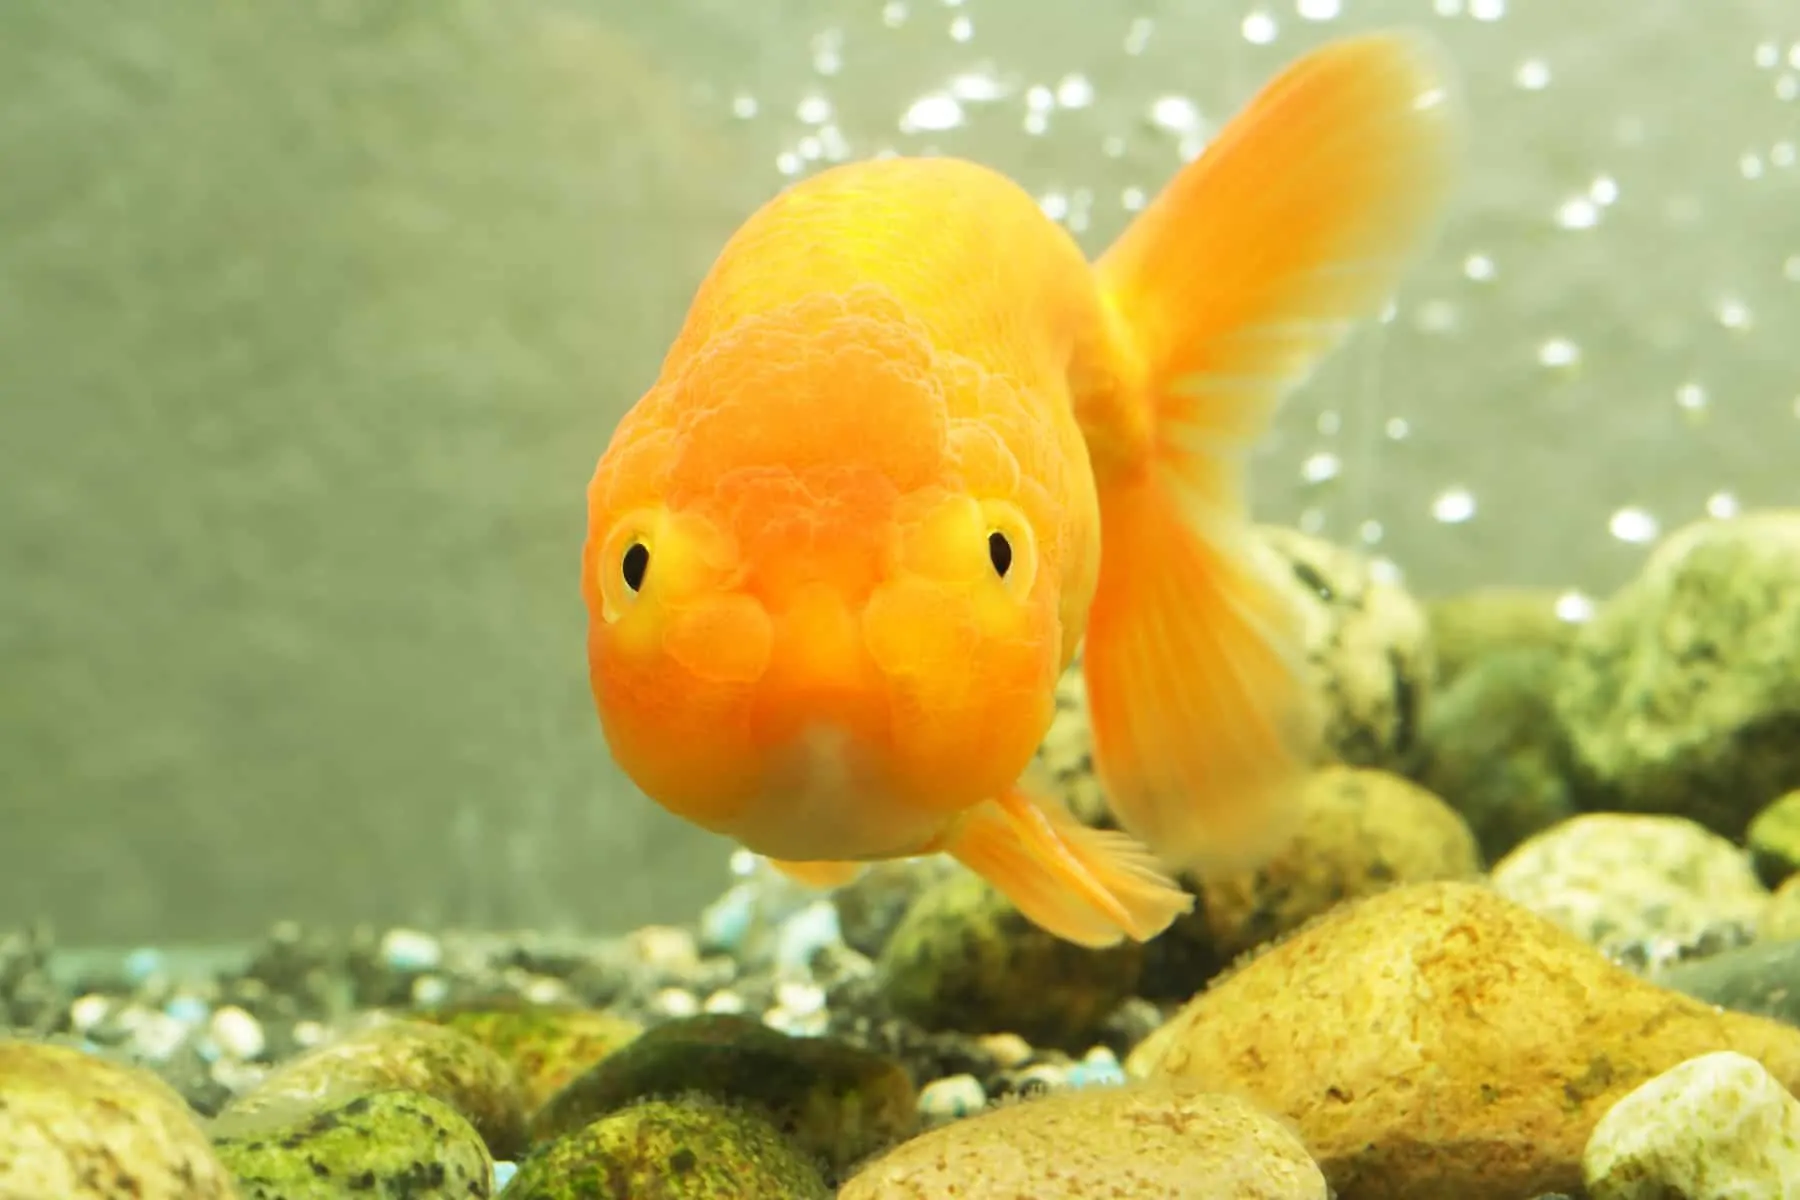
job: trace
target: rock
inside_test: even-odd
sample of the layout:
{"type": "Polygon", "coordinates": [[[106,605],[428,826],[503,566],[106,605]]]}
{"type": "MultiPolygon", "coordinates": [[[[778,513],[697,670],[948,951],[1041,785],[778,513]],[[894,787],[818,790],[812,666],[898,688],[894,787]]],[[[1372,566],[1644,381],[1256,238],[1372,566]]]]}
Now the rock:
{"type": "Polygon", "coordinates": [[[390,1091],[375,1093],[252,1136],[220,1139],[215,1145],[219,1157],[237,1177],[243,1200],[338,1200],[349,1195],[377,1200],[472,1200],[493,1194],[494,1166],[485,1144],[472,1125],[450,1106],[419,1092],[390,1091]]]}
{"type": "Polygon", "coordinates": [[[878,956],[914,901],[926,888],[963,870],[956,861],[942,854],[917,858],[886,861],[867,865],[857,879],[833,892],[832,898],[838,913],[841,934],[846,944],[871,959],[878,956]]]}
{"type": "Polygon", "coordinates": [[[1399,770],[1412,754],[1434,673],[1429,627],[1423,610],[1402,587],[1379,578],[1367,557],[1291,529],[1265,525],[1258,529],[1259,543],[1276,580],[1286,585],[1304,610],[1307,652],[1317,686],[1325,700],[1326,722],[1323,761],[1399,770]]]}
{"type": "Polygon", "coordinates": [[[526,1159],[504,1193],[505,1200],[829,1200],[832,1194],[817,1169],[760,1114],[691,1096],[678,1102],[650,1101],[631,1105],[566,1134],[526,1159]]]}
{"type": "Polygon", "coordinates": [[[1768,897],[1740,849],[1684,817],[1599,813],[1578,816],[1531,838],[1494,866],[1490,881],[1498,892],[1572,931],[1610,957],[1635,967],[1659,965],[1671,960],[1712,953],[1751,941],[1768,897]]]}
{"type": "Polygon", "coordinates": [[[1423,722],[1417,754],[1407,773],[1444,799],[1469,823],[1486,862],[1495,862],[1527,838],[1577,812],[1567,741],[1554,714],[1552,696],[1562,661],[1560,653],[1542,648],[1502,649],[1473,662],[1448,685],[1439,684],[1423,722]]]}
{"type": "Polygon", "coordinates": [[[1692,524],[1671,534],[1653,551],[1640,574],[1606,603],[1576,637],[1554,701],[1560,720],[1568,732],[1575,762],[1614,809],[1686,815],[1726,837],[1740,838],[1757,810],[1800,783],[1800,511],[1770,511],[1692,524]]]}
{"type": "Polygon", "coordinates": [[[800,1149],[838,1169],[913,1129],[916,1119],[916,1089],[904,1067],[886,1057],[831,1037],[791,1037],[749,1018],[724,1014],[709,1014],[659,1024],[567,1085],[541,1110],[532,1130],[534,1143],[560,1137],[643,1098],[695,1092],[757,1109],[800,1149]]]}
{"type": "Polygon", "coordinates": [[[524,1007],[514,1010],[486,1008],[448,1012],[433,1019],[480,1042],[506,1061],[522,1084],[522,1101],[527,1122],[553,1095],[574,1078],[638,1036],[644,1029],[639,1023],[605,1011],[578,1008],[524,1007]]]}
{"type": "Polygon", "coordinates": [[[125,1194],[140,1200],[232,1200],[239,1195],[194,1115],[171,1088],[149,1072],[69,1048],[0,1038],[0,1197],[69,1200],[109,1200],[125,1194]]]}
{"type": "Polygon", "coordinates": [[[1774,891],[1763,911],[1757,934],[1759,940],[1774,941],[1786,941],[1800,938],[1800,875],[1791,876],[1774,891]]]}
{"type": "Polygon", "coordinates": [[[1326,1182],[1301,1143],[1283,1124],[1235,1097],[1201,1092],[1185,1086],[1157,1083],[1082,1092],[1066,1092],[998,1107],[925,1133],[864,1166],[840,1191],[837,1200],[939,1200],[943,1197],[1029,1197],[1033,1200],[1163,1200],[1178,1196],[1230,1197],[1234,1200],[1326,1200],[1326,1182]]]}
{"type": "Polygon", "coordinates": [[[378,1017],[345,1029],[337,1037],[274,1068],[258,1085],[227,1103],[211,1124],[214,1137],[246,1137],[284,1126],[374,1092],[396,1090],[418,1091],[449,1105],[470,1121],[496,1158],[511,1159],[524,1148],[523,1092],[511,1067],[490,1049],[465,1034],[425,1022],[378,1017]]]}
{"type": "Polygon", "coordinates": [[[1469,669],[1491,655],[1523,650],[1545,650],[1555,658],[1572,643],[1579,624],[1560,615],[1559,606],[1563,593],[1552,589],[1494,587],[1428,600],[1424,605],[1434,653],[1438,689],[1449,687],[1469,669]]]}
{"type": "Polygon", "coordinates": [[[1631,1089],[1687,1058],[1729,1048],[1759,1059],[1785,1084],[1800,1083],[1800,1031],[1761,1018],[1725,1012],[1647,982],[1606,960],[1568,931],[1476,883],[1440,882],[1403,886],[1339,908],[1246,963],[1186,1006],[1128,1056],[1127,1071],[1134,1077],[1186,1079],[1238,1095],[1295,1122],[1340,1200],[1504,1200],[1579,1187],[1581,1150],[1602,1113],[1631,1089]]]}
{"type": "Polygon", "coordinates": [[[929,1029],[972,1033],[1015,1032],[1038,1045],[1084,1050],[1108,1015],[1136,987],[1144,958],[1144,945],[1127,940],[1107,949],[1089,949],[1060,939],[1028,921],[1002,894],[971,872],[962,870],[926,891],[909,909],[877,961],[876,988],[895,1013],[929,1029]]]}
{"type": "Polygon", "coordinates": [[[1399,777],[1378,770],[1333,766],[1316,771],[1302,793],[1294,837],[1276,854],[1257,868],[1190,881],[1202,903],[1149,945],[1142,992],[1153,997],[1186,999],[1231,958],[1294,930],[1339,903],[1402,883],[1478,877],[1482,869],[1474,839],[1464,822],[1437,797],[1399,777]]]}
{"type": "Polygon", "coordinates": [[[1769,887],[1776,887],[1800,870],[1800,789],[1784,794],[1759,812],[1749,825],[1746,842],[1759,875],[1769,887]]]}
{"type": "Polygon", "coordinates": [[[1689,1059],[1643,1084],[1616,1103],[1597,1124],[1583,1155],[1583,1174],[1591,1200],[1794,1200],[1800,1196],[1800,1104],[1758,1061],[1728,1050],[1689,1059]]]}
{"type": "Polygon", "coordinates": [[[1800,940],[1787,940],[1731,949],[1704,958],[1673,964],[1649,976],[1659,985],[1730,1010],[1767,1017],[1800,1027],[1800,940]]]}

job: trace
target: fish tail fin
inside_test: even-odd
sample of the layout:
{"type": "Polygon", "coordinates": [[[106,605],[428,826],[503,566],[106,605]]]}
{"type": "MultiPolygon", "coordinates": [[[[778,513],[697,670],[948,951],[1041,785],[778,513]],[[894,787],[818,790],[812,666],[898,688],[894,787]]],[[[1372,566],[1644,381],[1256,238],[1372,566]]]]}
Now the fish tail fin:
{"type": "Polygon", "coordinates": [[[1083,651],[1098,778],[1121,825],[1179,866],[1240,865],[1282,835],[1297,785],[1315,757],[1321,721],[1305,673],[1301,615],[1259,563],[1245,497],[1245,456],[1282,400],[1351,329],[1384,306],[1411,257],[1430,236],[1455,172],[1462,126],[1448,71],[1428,43],[1408,35],[1380,34],[1341,40],[1298,59],[1265,87],[1130,225],[1094,265],[1118,363],[1111,395],[1077,389],[1076,404],[1094,463],[1101,515],[1101,568],[1083,651]]]}
{"type": "Polygon", "coordinates": [[[1148,941],[1193,907],[1194,897],[1163,874],[1150,850],[1128,834],[1084,826],[1046,791],[1020,785],[961,814],[940,847],[1002,892],[1029,920],[1065,940],[1091,948],[1105,948],[1123,940],[1148,941]]]}

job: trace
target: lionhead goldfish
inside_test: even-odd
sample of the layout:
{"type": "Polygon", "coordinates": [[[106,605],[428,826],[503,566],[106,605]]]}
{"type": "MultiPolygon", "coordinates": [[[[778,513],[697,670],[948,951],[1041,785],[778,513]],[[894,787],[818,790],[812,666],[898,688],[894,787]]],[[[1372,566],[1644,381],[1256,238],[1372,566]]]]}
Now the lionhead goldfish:
{"type": "Polygon", "coordinates": [[[1360,320],[1381,308],[1438,216],[1452,179],[1460,126],[1444,66],[1426,44],[1405,34],[1344,39],[1301,57],[1275,77],[1093,263],[1024,190],[991,169],[950,157],[895,157],[840,165],[792,185],[747,219],[707,274],[653,385],[619,424],[591,479],[582,570],[592,688],[605,738],[628,777],[664,808],[769,857],[785,873],[819,887],[845,883],[869,860],[945,851],[981,874],[1046,930],[1086,946],[1153,937],[1193,903],[1166,871],[1245,861],[1272,845],[1314,752],[1320,724],[1305,676],[1297,616],[1252,553],[1243,460],[1283,396],[1360,320]],[[1089,696],[1095,770],[1121,831],[1083,826],[1028,769],[1053,716],[1055,683],[1079,654],[1089,696]]]}

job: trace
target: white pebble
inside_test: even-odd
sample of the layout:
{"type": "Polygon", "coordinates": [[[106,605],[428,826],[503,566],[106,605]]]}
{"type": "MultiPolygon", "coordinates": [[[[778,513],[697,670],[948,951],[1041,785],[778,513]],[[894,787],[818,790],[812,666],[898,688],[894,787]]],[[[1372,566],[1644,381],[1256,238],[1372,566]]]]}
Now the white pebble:
{"type": "Polygon", "coordinates": [[[104,1021],[111,1011],[112,1002],[108,997],[98,994],[86,994],[74,1001],[70,1007],[70,1022],[74,1032],[87,1033],[104,1021]]]}
{"type": "Polygon", "coordinates": [[[402,928],[392,928],[383,935],[378,952],[385,963],[395,969],[405,971],[422,971],[434,969],[442,959],[442,948],[437,939],[423,932],[402,928]]]}
{"type": "Polygon", "coordinates": [[[417,1006],[427,1008],[443,1003],[450,995],[450,985],[444,978],[434,975],[420,975],[414,979],[410,990],[413,1003],[417,1006]]]}
{"type": "Polygon", "coordinates": [[[982,1036],[977,1042],[984,1051],[994,1058],[999,1066],[1006,1068],[1015,1066],[1029,1059],[1033,1053],[1033,1049],[1027,1041],[1017,1034],[1004,1032],[982,1036]]]}
{"type": "Polygon", "coordinates": [[[986,1105],[987,1098],[983,1085],[971,1074],[960,1074],[931,1081],[919,1093],[917,1107],[921,1114],[933,1117],[963,1117],[979,1111],[986,1105]]]}
{"type": "Polygon", "coordinates": [[[238,1060],[257,1058],[267,1046],[263,1028],[258,1020],[245,1010],[234,1005],[228,1005],[214,1011],[209,1024],[209,1034],[225,1055],[238,1060]]]}
{"type": "Polygon", "coordinates": [[[724,989],[714,992],[707,997],[703,1005],[704,1011],[708,1013],[739,1014],[746,1011],[748,1005],[741,995],[733,991],[724,989]]]}
{"type": "Polygon", "coordinates": [[[1585,1147],[1582,1163],[1585,1186],[1593,1200],[1649,1200],[1672,1196],[1687,1200],[1738,1200],[1750,1197],[1784,1200],[1800,1199],[1800,1104],[1759,1062],[1736,1052],[1722,1051],[1689,1059],[1638,1087],[1616,1103],[1597,1124],[1585,1147]]]}
{"type": "Polygon", "coordinates": [[[814,984],[792,981],[779,983],[776,989],[776,999],[780,1007],[796,1015],[804,1016],[823,1010],[826,998],[823,989],[814,984]]]}
{"type": "Polygon", "coordinates": [[[671,987],[661,990],[652,998],[651,1005],[655,1010],[664,1015],[678,1018],[692,1016],[698,1013],[700,1009],[699,1002],[693,993],[684,989],[671,987]]]}
{"type": "Polygon", "coordinates": [[[699,952],[696,938],[688,931],[679,927],[661,926],[648,926],[634,932],[630,937],[631,944],[638,957],[647,965],[666,974],[685,974],[697,970],[699,963],[699,952]]]}

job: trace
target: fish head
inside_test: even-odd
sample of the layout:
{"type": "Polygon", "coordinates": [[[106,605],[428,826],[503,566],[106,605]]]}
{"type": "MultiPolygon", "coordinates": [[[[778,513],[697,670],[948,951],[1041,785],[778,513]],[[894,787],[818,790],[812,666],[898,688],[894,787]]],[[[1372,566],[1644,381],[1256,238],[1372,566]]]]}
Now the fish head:
{"type": "Polygon", "coordinates": [[[1022,475],[1013,445],[1021,431],[998,426],[955,389],[993,385],[982,372],[938,360],[922,332],[876,302],[854,297],[743,322],[663,380],[624,422],[594,474],[582,582],[590,617],[589,664],[596,704],[614,758],[645,793],[676,814],[773,857],[803,860],[876,858],[919,851],[954,814],[1016,781],[1048,728],[1063,645],[1057,574],[1047,557],[1062,537],[1045,489],[1022,475]]]}

